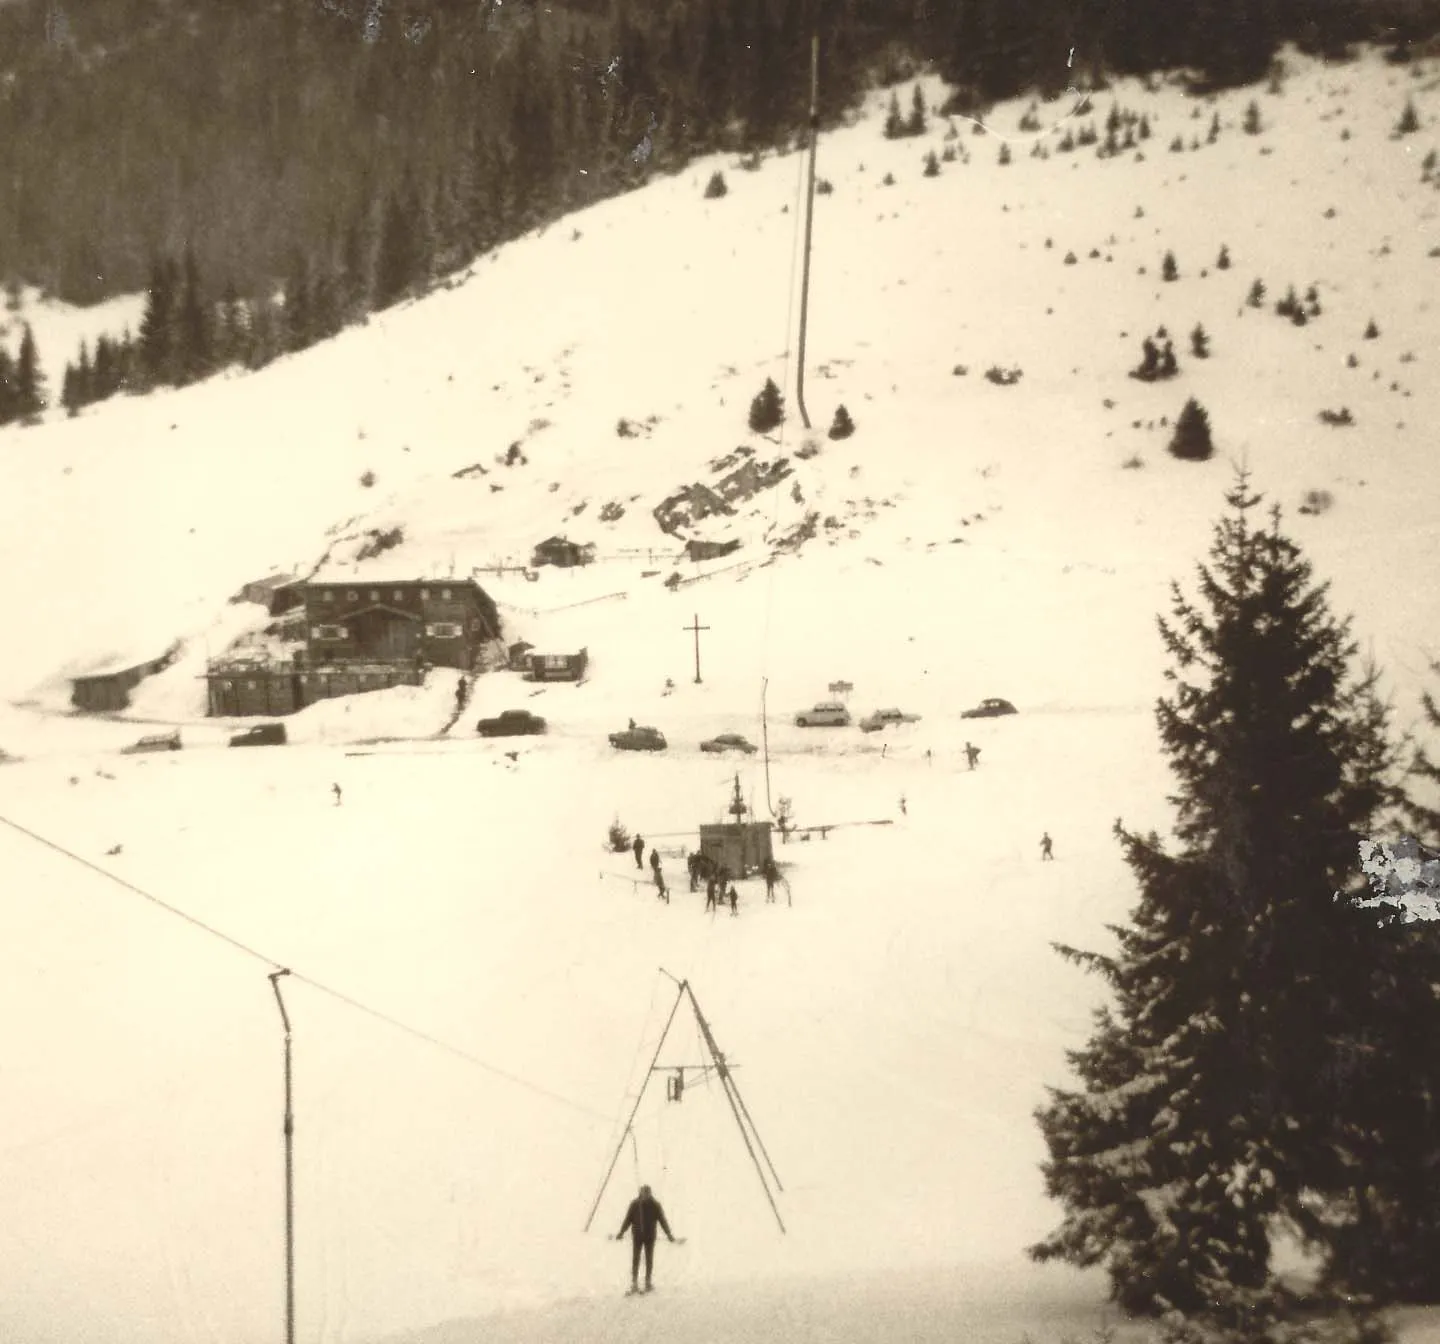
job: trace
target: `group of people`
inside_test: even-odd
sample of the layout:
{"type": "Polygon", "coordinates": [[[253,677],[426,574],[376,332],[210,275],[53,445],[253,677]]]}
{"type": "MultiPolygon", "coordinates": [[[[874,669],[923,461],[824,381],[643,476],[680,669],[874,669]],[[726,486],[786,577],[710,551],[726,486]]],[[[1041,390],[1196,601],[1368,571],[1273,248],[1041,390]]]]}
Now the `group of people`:
{"type": "MultiPolygon", "coordinates": [[[[701,854],[692,852],[685,855],[691,893],[698,892],[702,879],[705,883],[707,912],[716,911],[723,905],[728,905],[733,916],[738,916],[739,894],[729,868],[701,854]]],[[[664,877],[661,858],[658,849],[652,846],[649,851],[648,863],[659,900],[669,901],[669,890],[664,877]]],[[[778,867],[773,857],[767,856],[761,865],[760,873],[766,884],[766,903],[774,902],[777,885],[782,881],[778,867]]],[[[643,872],[647,865],[645,840],[637,833],[630,845],[637,869],[643,872]]]]}

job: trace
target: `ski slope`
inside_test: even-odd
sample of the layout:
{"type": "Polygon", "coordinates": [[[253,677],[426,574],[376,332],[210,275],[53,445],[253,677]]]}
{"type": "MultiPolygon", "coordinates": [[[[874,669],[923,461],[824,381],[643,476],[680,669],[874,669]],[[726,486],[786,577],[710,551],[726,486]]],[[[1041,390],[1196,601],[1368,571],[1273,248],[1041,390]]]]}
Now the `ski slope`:
{"type": "MultiPolygon", "coordinates": [[[[1169,823],[1150,707],[1165,685],[1155,622],[1172,579],[1189,582],[1238,459],[1277,501],[1412,725],[1440,611],[1433,521],[1436,316],[1427,298],[1437,197],[1419,167],[1436,134],[1433,81],[1369,58],[1329,68],[1295,58],[1281,94],[1242,90],[1210,102],[1123,82],[1072,123],[1102,120],[1112,101],[1151,119],[1141,151],[1103,160],[1015,132],[1024,103],[997,107],[989,133],[884,142],[882,95],[822,143],[807,398],[816,433],[798,426],[789,343],[801,156],[772,156],[753,174],[717,158],[499,249],[445,289],[271,368],[0,433],[0,580],[13,630],[0,670],[0,849],[8,932],[0,997],[12,1030],[0,1142],[6,1337],[156,1344],[274,1339],[283,1316],[281,1033],[267,973],[282,965],[295,1036],[298,1338],[422,1344],[591,1338],[1055,1339],[1107,1320],[1101,1277],[1029,1265],[1022,1251],[1052,1225],[1032,1113],[1085,1033],[1100,988],[1053,954],[1054,941],[1099,947],[1134,896],[1109,828],[1169,823]],[[204,719],[204,662],[266,617],[230,595],[275,568],[356,577],[468,575],[560,532],[598,546],[588,569],[478,575],[515,639],[592,655],[586,683],[543,687],[491,673],[448,735],[455,678],[324,704],[293,717],[289,748],[227,752],[228,723],[204,719]],[[698,1086],[677,1106],[651,1085],[589,1234],[581,1231],[676,992],[662,970],[693,984],[783,1182],[781,1235],[718,1088],[698,1086]],[[792,799],[798,825],[836,828],[778,851],[794,904],[743,883],[739,917],[706,915],[682,876],[698,823],[722,819],[734,778],[757,817],[792,799]],[[722,561],[682,562],[651,511],[742,445],[790,473],[694,531],[743,544],[722,561]],[[183,654],[116,720],[67,715],[68,675],[111,658],[154,656],[179,638],[183,654]],[[659,1246],[655,1298],[621,1302],[629,1249],[606,1242],[641,1179],[654,1185],[685,1247],[659,1246]],[[794,727],[793,716],[845,679],[855,713],[898,704],[921,721],[880,734],[794,727]],[[1209,408],[1219,451],[1201,466],[1168,458],[1164,425],[1193,394],[1209,408]],[[603,842],[615,818],[660,846],[672,902],[603,842]],[[1302,329],[1243,302],[1257,275],[1275,296],[1316,283],[1325,312],[1302,329]],[[767,375],[786,386],[793,415],[771,441],[747,433],[744,410],[767,375]],[[1148,387],[1125,376],[1158,324],[1174,337],[1182,376],[1148,387]],[[479,741],[473,720],[515,706],[546,716],[547,738],[479,741]],[[663,756],[615,754],[605,737],[632,717],[667,734],[663,756]],[[721,730],[769,740],[770,761],[704,757],[697,743],[721,730]],[[180,726],[187,749],[158,757],[117,754],[152,724],[180,726]],[[352,562],[367,529],[402,526],[406,542],[374,562],[352,562]],[[962,720],[961,710],[995,694],[1020,707],[1012,719],[962,720]],[[1407,94],[1422,113],[1419,136],[1388,138],[1407,94]],[[949,143],[969,157],[923,178],[922,155],[949,143]],[[842,401],[859,428],[841,443],[822,432],[842,401]],[[1209,361],[1186,357],[1197,320],[1213,337],[1209,361]],[[1328,513],[1296,515],[1307,490],[1331,491],[1328,513]],[[1316,414],[1343,404],[1358,424],[1332,430],[1316,414]],[[991,364],[1024,371],[1009,388],[984,380],[991,364]],[[1253,96],[1267,130],[1238,129],[1253,96]],[[702,623],[700,682],[686,625],[702,623]],[[717,166],[730,195],[701,198],[717,166]],[[814,537],[776,548],[813,516],[814,537]],[[1182,277],[1158,279],[1168,249],[1182,277]]],[[[660,1065],[695,1063],[695,1032],[676,1028],[660,1065]]]]}

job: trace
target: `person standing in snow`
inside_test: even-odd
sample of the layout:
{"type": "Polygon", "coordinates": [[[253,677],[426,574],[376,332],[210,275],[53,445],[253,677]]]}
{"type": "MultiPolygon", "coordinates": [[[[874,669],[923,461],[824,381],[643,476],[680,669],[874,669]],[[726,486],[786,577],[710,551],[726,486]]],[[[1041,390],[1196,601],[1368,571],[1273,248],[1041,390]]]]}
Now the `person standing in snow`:
{"type": "Polygon", "coordinates": [[[632,1245],[631,1293],[642,1291],[638,1282],[639,1267],[643,1253],[645,1267],[644,1292],[651,1291],[654,1252],[657,1230],[663,1230],[671,1244],[683,1244],[683,1240],[673,1236],[662,1207],[648,1185],[641,1185],[637,1198],[630,1203],[621,1227],[612,1240],[622,1240],[627,1230],[631,1233],[632,1245]]]}
{"type": "Polygon", "coordinates": [[[707,912],[715,910],[717,906],[717,879],[713,872],[707,877],[706,898],[706,904],[705,908],[707,912]]]}
{"type": "Polygon", "coordinates": [[[635,860],[637,868],[643,870],[643,856],[645,845],[642,837],[638,833],[634,838],[632,845],[632,850],[635,860]]]}
{"type": "Polygon", "coordinates": [[[342,799],[342,792],[341,787],[337,782],[331,786],[335,801],[335,806],[340,806],[342,799]]]}
{"type": "Polygon", "coordinates": [[[652,871],[658,874],[661,867],[661,860],[658,852],[658,848],[652,847],[650,852],[649,863],[652,871]]]}
{"type": "Polygon", "coordinates": [[[689,889],[692,894],[697,891],[700,865],[698,855],[694,853],[687,853],[686,860],[689,882],[689,889]]]}
{"type": "Polygon", "coordinates": [[[1042,861],[1053,861],[1053,842],[1047,831],[1046,833],[1042,834],[1041,845],[1041,857],[1042,861]]]}
{"type": "Polygon", "coordinates": [[[767,857],[762,866],[762,872],[766,885],[766,903],[772,903],[775,899],[775,887],[779,879],[779,873],[773,857],[767,857]]]}
{"type": "Polygon", "coordinates": [[[729,885],[726,897],[730,906],[732,916],[738,916],[738,893],[733,881],[729,885]]]}
{"type": "Polygon", "coordinates": [[[980,749],[967,741],[964,748],[968,763],[968,768],[973,771],[980,755],[980,749]]]}
{"type": "Polygon", "coordinates": [[[654,869],[654,880],[657,891],[657,897],[663,900],[668,904],[669,900],[668,889],[665,883],[661,869],[657,865],[654,869]]]}

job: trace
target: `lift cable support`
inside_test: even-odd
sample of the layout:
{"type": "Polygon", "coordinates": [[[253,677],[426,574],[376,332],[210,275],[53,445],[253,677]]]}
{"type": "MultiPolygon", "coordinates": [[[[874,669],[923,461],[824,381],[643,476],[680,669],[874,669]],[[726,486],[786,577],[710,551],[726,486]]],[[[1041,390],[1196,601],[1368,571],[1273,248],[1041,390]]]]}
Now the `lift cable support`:
{"type": "Polygon", "coordinates": [[[651,1080],[657,1073],[665,1076],[667,1101],[681,1102],[687,1085],[687,1074],[700,1079],[718,1079],[782,1235],[787,1232],[775,1200],[775,1192],[783,1192],[783,1186],[734,1079],[734,1067],[720,1050],[688,980],[677,980],[661,968],[678,985],[678,991],[645,1077],[605,1173],[584,1227],[585,1232],[590,1229],[628,1137],[633,1141],[633,1124],[651,1080]],[[703,1049],[709,1060],[701,1064],[659,1065],[659,1058],[681,1004],[688,997],[703,1049]]]}

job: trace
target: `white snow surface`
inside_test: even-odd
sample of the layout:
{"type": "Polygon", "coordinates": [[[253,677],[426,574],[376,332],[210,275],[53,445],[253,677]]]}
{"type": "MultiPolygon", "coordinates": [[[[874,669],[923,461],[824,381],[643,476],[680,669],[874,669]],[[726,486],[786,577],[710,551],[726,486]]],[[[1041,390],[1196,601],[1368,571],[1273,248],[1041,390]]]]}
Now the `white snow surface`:
{"type": "MultiPolygon", "coordinates": [[[[922,155],[947,143],[938,117],[924,141],[881,139],[878,94],[853,126],[822,137],[807,380],[813,435],[799,428],[790,345],[802,156],[772,156],[754,174],[718,157],[497,250],[439,292],[269,368],[0,433],[0,577],[11,634],[0,670],[0,856],[7,932],[0,995],[8,1032],[0,1139],[5,1338],[244,1344],[278,1337],[283,1309],[281,1024],[266,973],[283,966],[295,1047],[298,1338],[419,1344],[586,1339],[1055,1339],[1108,1319],[1101,1276],[1030,1265],[1023,1249],[1054,1225],[1033,1113],[1085,1034],[1101,989],[1053,954],[1054,941],[1099,948],[1135,898],[1110,824],[1166,828],[1168,780],[1149,714],[1166,666],[1154,624],[1173,578],[1189,584],[1238,459],[1277,501],[1412,725],[1440,614],[1434,498],[1436,193],[1419,171],[1440,103],[1431,81],[1370,57],[1328,68],[1293,56],[1282,94],[1243,89],[1208,102],[1126,81],[1095,99],[1149,115],[1142,156],[1031,155],[1016,102],[952,141],[969,159],[922,178],[922,155]],[[267,621],[261,607],[227,602],[247,580],[319,564],[358,581],[475,575],[500,606],[508,639],[592,655],[580,687],[487,674],[451,731],[456,676],[319,705],[289,719],[290,747],[225,751],[234,723],[204,718],[204,662],[267,621]],[[781,1235],[718,1086],[699,1084],[677,1106],[652,1082],[588,1235],[581,1231],[677,992],[665,973],[692,983],[783,1182],[781,1235]],[[706,916],[682,876],[700,822],[721,819],[734,777],[758,817],[791,797],[798,824],[838,828],[778,850],[794,904],[743,882],[739,918],[706,916]],[[742,444],[793,473],[694,533],[744,542],[734,555],[693,566],[650,510],[742,444]],[[653,1183],[684,1246],[659,1245],[656,1296],[620,1302],[629,1250],[606,1242],[640,1179],[653,1183]],[[68,676],[111,659],[156,657],[179,639],[182,655],[114,719],[67,713],[68,676]],[[877,735],[792,725],[841,678],[857,713],[896,704],[922,719],[877,735]],[[1174,462],[1162,426],[1192,394],[1210,410],[1219,452],[1208,465],[1174,462]],[[489,573],[555,532],[598,546],[585,570],[489,573]],[[613,818],[660,846],[670,904],[603,837],[613,818]],[[1318,284],[1324,314],[1302,329],[1243,301],[1257,275],[1275,297],[1318,284]],[[748,433],[744,413],[767,375],[786,387],[792,416],[771,441],[748,433]],[[1181,377],[1148,387],[1125,376],[1160,323],[1175,341],[1181,377]],[[522,705],[549,719],[546,738],[478,740],[475,718],[522,705]],[[762,741],[765,704],[771,761],[702,756],[698,741],[727,729],[762,741]],[[605,738],[632,716],[667,733],[664,755],[615,754],[605,738]],[[180,727],[184,751],[121,757],[117,749],[160,727],[180,727]],[[406,541],[374,562],[352,563],[366,531],[400,526],[406,541]],[[1020,707],[1012,718],[960,720],[960,709],[995,694],[1020,707]],[[818,535],[772,561],[771,543],[815,512],[818,535]],[[823,435],[841,401],[859,428],[843,443],[823,435]],[[1407,94],[1424,130],[1389,138],[1407,94]],[[1214,356],[1190,359],[1187,334],[1201,320],[1214,356]],[[1294,512],[1309,489],[1334,495],[1327,513],[1294,512]],[[1012,388],[983,379],[992,363],[1025,371],[1012,388]],[[1358,423],[1336,430],[1315,417],[1344,404],[1358,423]],[[1252,96],[1268,129],[1239,131],[1252,96]],[[701,199],[716,166],[731,192],[701,199]],[[1182,278],[1158,279],[1167,248],[1182,278]]],[[[699,1063],[697,1029],[682,1013],[658,1063],[699,1063]]]]}

